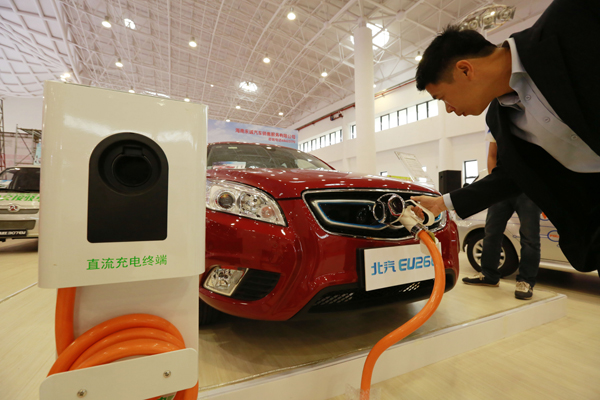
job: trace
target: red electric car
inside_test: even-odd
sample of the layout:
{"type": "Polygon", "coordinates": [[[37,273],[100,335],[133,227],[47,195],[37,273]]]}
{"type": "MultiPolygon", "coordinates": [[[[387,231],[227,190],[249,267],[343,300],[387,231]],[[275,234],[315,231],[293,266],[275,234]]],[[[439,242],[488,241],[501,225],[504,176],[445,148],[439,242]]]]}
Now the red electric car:
{"type": "MultiPolygon", "coordinates": [[[[431,259],[420,253],[421,246],[400,223],[381,223],[389,196],[396,194],[407,200],[412,195],[440,196],[438,192],[414,183],[389,178],[336,171],[318,158],[294,149],[272,145],[230,142],[210,144],[208,148],[206,206],[206,270],[200,280],[200,324],[211,322],[219,311],[241,317],[264,320],[286,320],[299,315],[341,311],[401,301],[416,301],[429,297],[433,287],[433,269],[431,259]],[[401,278],[406,273],[416,273],[413,278],[401,278]]],[[[458,275],[458,234],[456,225],[444,211],[430,228],[440,242],[446,274],[446,292],[455,286],[458,275]]]]}

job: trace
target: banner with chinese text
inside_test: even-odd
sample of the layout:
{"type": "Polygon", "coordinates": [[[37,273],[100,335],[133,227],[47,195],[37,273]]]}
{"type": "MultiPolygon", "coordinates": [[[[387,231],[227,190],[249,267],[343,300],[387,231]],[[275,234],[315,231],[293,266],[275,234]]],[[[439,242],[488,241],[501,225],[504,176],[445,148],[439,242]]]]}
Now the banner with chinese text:
{"type": "Polygon", "coordinates": [[[298,131],[288,129],[247,124],[221,121],[208,119],[208,143],[221,142],[236,141],[254,143],[272,144],[289,147],[294,149],[298,149],[298,131]]]}

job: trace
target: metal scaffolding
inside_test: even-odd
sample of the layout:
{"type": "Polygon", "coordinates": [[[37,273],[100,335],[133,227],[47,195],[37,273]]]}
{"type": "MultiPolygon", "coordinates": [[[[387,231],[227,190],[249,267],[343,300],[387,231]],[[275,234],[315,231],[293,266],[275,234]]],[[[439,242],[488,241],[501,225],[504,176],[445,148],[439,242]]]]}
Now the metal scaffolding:
{"type": "Polygon", "coordinates": [[[6,168],[5,149],[5,143],[4,120],[3,101],[4,100],[0,99],[0,171],[4,170],[6,168]]]}
{"type": "Polygon", "coordinates": [[[15,132],[6,132],[4,128],[4,117],[3,100],[0,98],[0,171],[4,170],[7,166],[13,166],[27,164],[39,164],[38,152],[37,151],[41,143],[41,129],[19,128],[17,124],[15,132]],[[7,145],[13,148],[12,154],[7,154],[7,145]]]}

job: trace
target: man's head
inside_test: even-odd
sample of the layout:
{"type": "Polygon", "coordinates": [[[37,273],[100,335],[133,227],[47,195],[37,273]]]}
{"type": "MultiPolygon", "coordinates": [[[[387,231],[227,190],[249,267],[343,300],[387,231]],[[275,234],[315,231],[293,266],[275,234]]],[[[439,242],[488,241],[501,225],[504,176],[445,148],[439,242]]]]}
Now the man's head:
{"type": "Polygon", "coordinates": [[[417,89],[426,90],[435,98],[445,102],[447,112],[454,112],[458,115],[478,115],[482,113],[494,97],[499,96],[498,89],[497,74],[500,70],[493,63],[498,60],[498,48],[477,32],[472,30],[459,30],[458,26],[448,26],[441,34],[437,36],[425,51],[417,69],[416,75],[417,89]]]}

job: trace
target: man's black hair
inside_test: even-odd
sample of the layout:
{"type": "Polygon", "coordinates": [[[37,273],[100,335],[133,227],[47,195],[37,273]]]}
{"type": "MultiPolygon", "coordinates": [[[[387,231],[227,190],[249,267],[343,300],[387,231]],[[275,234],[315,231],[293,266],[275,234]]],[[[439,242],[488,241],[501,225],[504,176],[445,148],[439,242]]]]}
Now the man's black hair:
{"type": "Polygon", "coordinates": [[[456,62],[462,59],[485,57],[493,53],[496,47],[479,33],[473,30],[464,30],[460,31],[458,25],[450,25],[445,28],[443,32],[436,37],[425,51],[417,67],[416,77],[417,89],[423,91],[428,84],[438,84],[440,81],[449,82],[453,81],[450,73],[456,62]]]}

